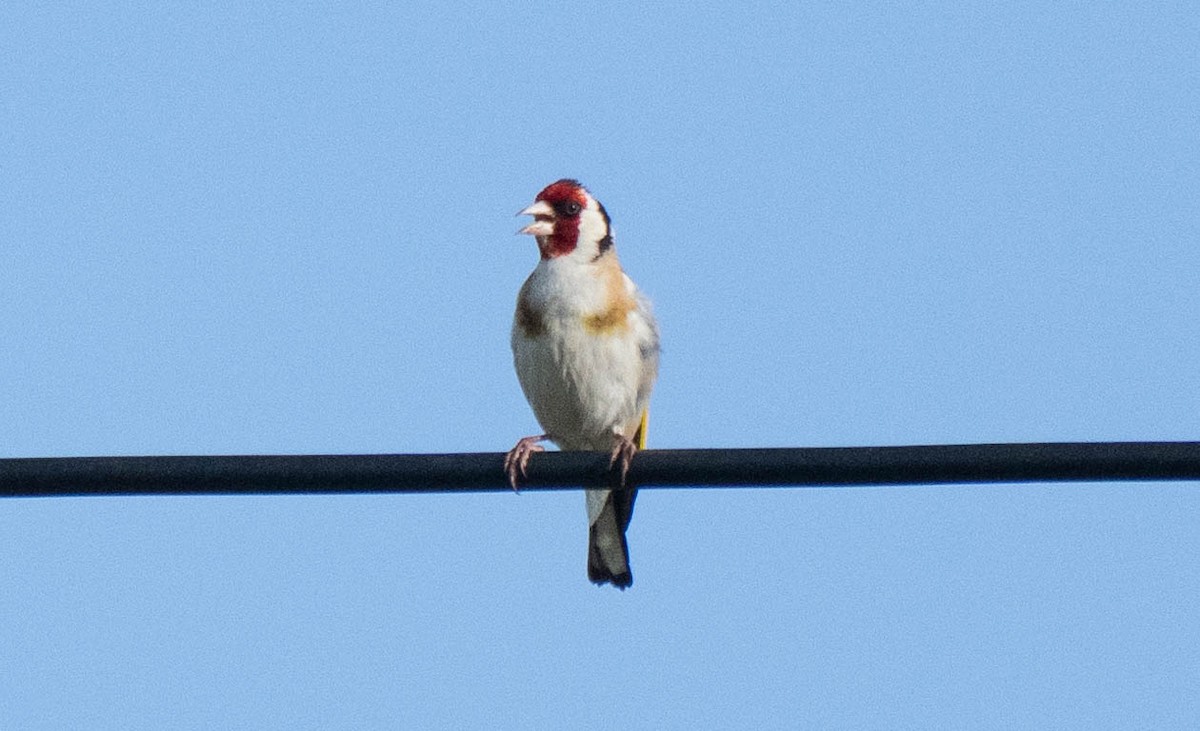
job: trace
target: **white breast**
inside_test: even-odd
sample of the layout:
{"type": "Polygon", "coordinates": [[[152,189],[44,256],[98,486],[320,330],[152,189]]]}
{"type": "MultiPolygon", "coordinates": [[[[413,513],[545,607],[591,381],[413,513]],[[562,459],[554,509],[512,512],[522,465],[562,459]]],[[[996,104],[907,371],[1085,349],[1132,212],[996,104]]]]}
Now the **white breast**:
{"type": "MultiPolygon", "coordinates": [[[[605,283],[591,270],[572,261],[550,260],[541,262],[528,281],[525,295],[542,316],[543,333],[529,338],[515,322],[511,340],[518,379],[540,424],[561,449],[611,450],[614,433],[631,437],[647,404],[657,365],[657,332],[647,303],[638,295],[638,307],[629,313],[629,328],[600,335],[584,327],[584,316],[605,307],[605,283]]],[[[630,293],[637,293],[632,282],[624,278],[630,293]]]]}

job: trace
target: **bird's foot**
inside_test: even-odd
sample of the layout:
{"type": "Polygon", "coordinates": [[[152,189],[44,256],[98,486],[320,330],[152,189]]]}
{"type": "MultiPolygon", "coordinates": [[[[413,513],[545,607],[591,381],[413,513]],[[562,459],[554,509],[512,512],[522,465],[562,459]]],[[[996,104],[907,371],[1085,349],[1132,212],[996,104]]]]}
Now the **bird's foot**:
{"type": "Polygon", "coordinates": [[[617,466],[619,473],[619,487],[624,488],[626,484],[626,479],[632,460],[638,449],[635,443],[630,439],[622,435],[615,435],[615,443],[611,455],[609,465],[610,470],[617,466]]]}
{"type": "Polygon", "coordinates": [[[507,453],[504,463],[504,469],[514,493],[519,491],[519,483],[526,475],[527,466],[533,453],[546,451],[539,443],[549,438],[549,435],[543,434],[542,435],[528,436],[519,440],[512,450],[507,453]]]}

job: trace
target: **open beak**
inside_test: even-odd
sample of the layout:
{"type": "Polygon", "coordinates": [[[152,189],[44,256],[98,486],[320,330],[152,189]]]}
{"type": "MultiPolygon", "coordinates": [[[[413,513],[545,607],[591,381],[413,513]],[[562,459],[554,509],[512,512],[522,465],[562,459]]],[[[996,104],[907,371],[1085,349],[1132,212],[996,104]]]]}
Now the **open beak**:
{"type": "Polygon", "coordinates": [[[554,215],[553,208],[544,201],[538,201],[521,211],[516,215],[530,215],[534,217],[534,222],[519,230],[517,234],[527,234],[537,236],[548,236],[553,233],[554,221],[554,215]]]}

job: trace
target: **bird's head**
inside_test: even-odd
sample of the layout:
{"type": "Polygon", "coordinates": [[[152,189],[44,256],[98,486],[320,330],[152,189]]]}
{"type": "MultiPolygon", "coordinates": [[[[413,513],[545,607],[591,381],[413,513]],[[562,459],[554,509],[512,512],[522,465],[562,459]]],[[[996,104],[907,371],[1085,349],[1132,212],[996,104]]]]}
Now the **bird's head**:
{"type": "Polygon", "coordinates": [[[613,247],[609,216],[602,205],[577,181],[563,178],[549,185],[538,194],[533,204],[521,211],[517,215],[531,215],[535,220],[518,233],[535,235],[542,258],[571,257],[590,262],[598,259],[613,247]]]}

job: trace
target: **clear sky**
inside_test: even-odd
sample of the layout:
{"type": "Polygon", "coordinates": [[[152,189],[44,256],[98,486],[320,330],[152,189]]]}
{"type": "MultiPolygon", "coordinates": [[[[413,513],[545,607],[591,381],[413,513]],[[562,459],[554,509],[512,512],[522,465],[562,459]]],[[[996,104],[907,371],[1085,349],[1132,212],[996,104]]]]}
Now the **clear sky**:
{"type": "MultiPolygon", "coordinates": [[[[1194,3],[655,3],[406,3],[384,5],[293,3],[263,11],[216,3],[3,4],[0,8],[0,456],[504,451],[537,427],[513,374],[508,342],[514,295],[538,256],[513,214],[553,179],[579,177],[609,209],[624,267],[655,302],[665,345],[650,427],[650,447],[840,446],[1027,441],[1200,439],[1200,13],[1194,3]]],[[[533,728],[1193,728],[1200,715],[1200,489],[1196,483],[834,489],[645,490],[629,531],[635,585],[625,593],[587,583],[585,502],[578,492],[418,496],[101,498],[0,500],[0,729],[533,728]]]]}

